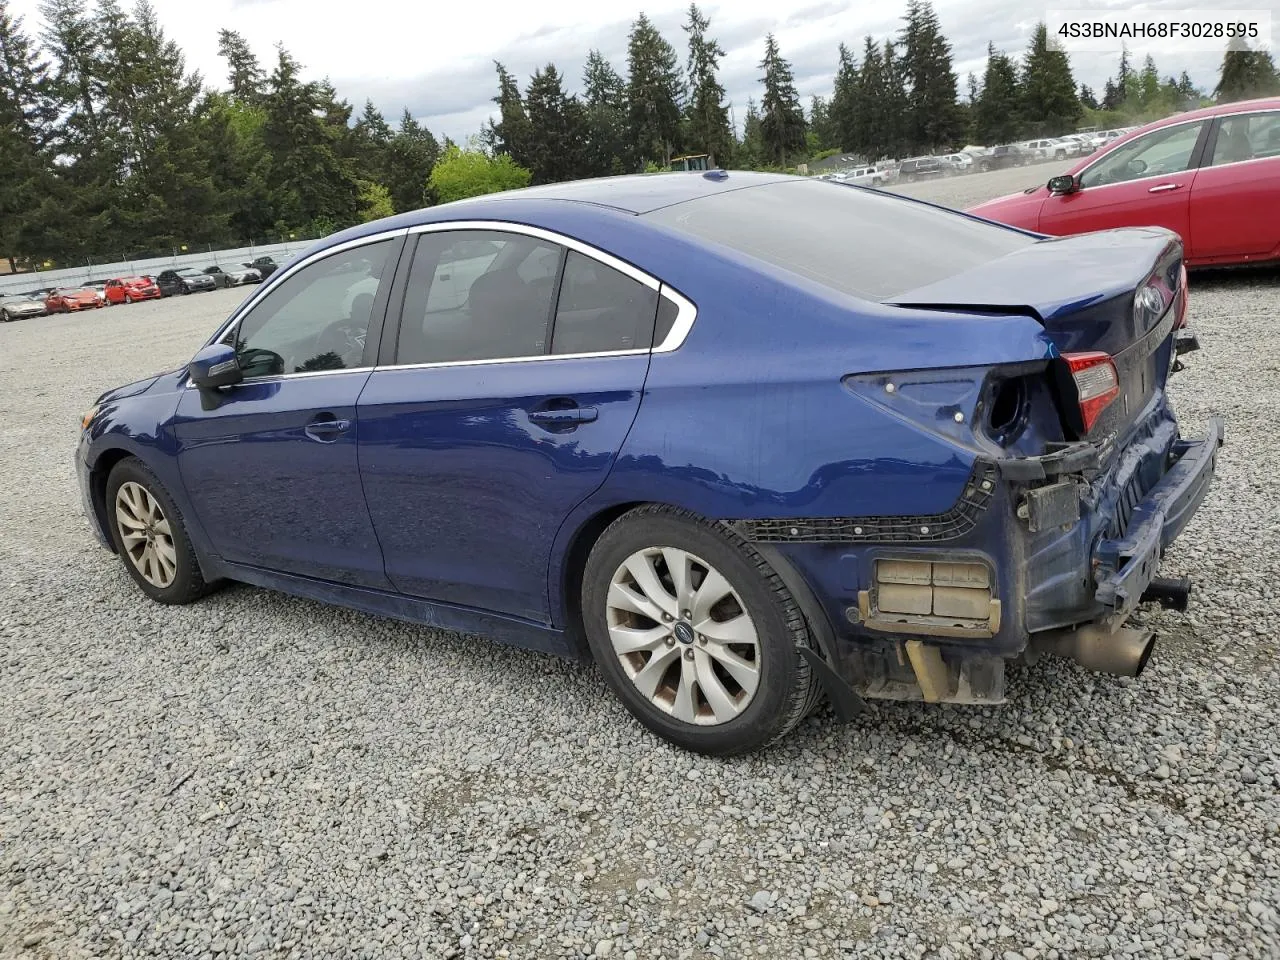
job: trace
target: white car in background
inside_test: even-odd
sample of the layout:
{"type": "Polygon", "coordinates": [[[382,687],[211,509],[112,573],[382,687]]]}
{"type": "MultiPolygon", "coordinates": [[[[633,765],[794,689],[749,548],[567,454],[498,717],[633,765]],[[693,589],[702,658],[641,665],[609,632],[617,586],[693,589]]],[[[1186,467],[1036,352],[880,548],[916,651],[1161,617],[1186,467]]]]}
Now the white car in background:
{"type": "Polygon", "coordinates": [[[832,178],[840,182],[858,185],[877,187],[892,181],[895,172],[885,167],[876,165],[862,166],[838,173],[832,178]]]}
{"type": "Polygon", "coordinates": [[[974,168],[974,160],[972,156],[963,152],[945,155],[941,155],[939,158],[945,166],[950,167],[949,172],[957,175],[972,172],[974,168]]]}

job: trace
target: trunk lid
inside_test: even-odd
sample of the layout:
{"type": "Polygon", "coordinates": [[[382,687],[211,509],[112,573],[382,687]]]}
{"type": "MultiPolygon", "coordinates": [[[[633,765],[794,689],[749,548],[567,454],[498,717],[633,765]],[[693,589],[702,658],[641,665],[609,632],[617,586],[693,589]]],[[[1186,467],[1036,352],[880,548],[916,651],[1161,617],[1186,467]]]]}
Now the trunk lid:
{"type": "MultiPolygon", "coordinates": [[[[1119,394],[1087,432],[1077,430],[1077,438],[1114,442],[1122,439],[1166,381],[1173,361],[1173,328],[1186,296],[1182,276],[1182,246],[1176,234],[1160,228],[1132,228],[1043,240],[964,272],[891,298],[889,304],[910,308],[1002,314],[1023,314],[1036,318],[1058,354],[1102,352],[1113,358],[1119,382],[1119,394]]],[[[1059,408],[1069,434],[1071,430],[1070,374],[1063,383],[1064,361],[1055,361],[1059,408]]]]}

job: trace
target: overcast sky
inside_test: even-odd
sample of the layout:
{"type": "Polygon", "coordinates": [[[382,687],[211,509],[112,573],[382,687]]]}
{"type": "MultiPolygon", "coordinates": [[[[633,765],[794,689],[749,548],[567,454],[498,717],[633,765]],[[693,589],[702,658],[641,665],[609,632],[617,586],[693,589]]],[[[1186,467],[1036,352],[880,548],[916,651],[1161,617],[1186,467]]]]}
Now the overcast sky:
{"type": "MultiPolygon", "coordinates": [[[[446,134],[460,141],[477,131],[490,112],[496,87],[493,60],[501,60],[525,86],[532,71],[552,60],[577,90],[587,50],[598,47],[624,76],[628,24],[643,8],[685,60],[688,48],[681,28],[688,0],[644,0],[643,7],[598,0],[484,0],[474,3],[415,3],[399,0],[152,0],[164,29],[186,52],[189,67],[199,70],[209,85],[222,86],[226,67],[217,55],[217,29],[227,26],[243,33],[268,68],[281,40],[314,79],[326,76],[358,112],[368,97],[394,122],[405,107],[439,136],[446,134]]],[[[840,40],[860,54],[866,34],[882,40],[898,31],[906,0],[731,0],[700,5],[711,18],[711,32],[726,51],[720,74],[740,127],[748,97],[760,98],[759,67],[766,32],[773,31],[793,69],[800,95],[830,94],[840,40]]],[[[1022,0],[933,0],[944,32],[950,40],[962,95],[968,71],[982,77],[988,40],[1008,53],[1020,54],[1045,7],[1022,0]]],[[[1137,65],[1149,51],[1163,76],[1186,69],[1199,87],[1211,90],[1216,83],[1221,53],[1175,51],[1166,40],[1131,46],[1137,65]]],[[[1047,4],[1055,8],[1140,9],[1237,9],[1241,6],[1272,7],[1276,0],[1247,3],[1218,0],[1153,0],[1149,4],[1108,0],[1064,0],[1047,4]]],[[[1115,69],[1117,52],[1073,55],[1075,78],[1099,90],[1115,69]]],[[[11,0],[11,10],[24,17],[28,30],[39,25],[38,0],[11,0]]]]}

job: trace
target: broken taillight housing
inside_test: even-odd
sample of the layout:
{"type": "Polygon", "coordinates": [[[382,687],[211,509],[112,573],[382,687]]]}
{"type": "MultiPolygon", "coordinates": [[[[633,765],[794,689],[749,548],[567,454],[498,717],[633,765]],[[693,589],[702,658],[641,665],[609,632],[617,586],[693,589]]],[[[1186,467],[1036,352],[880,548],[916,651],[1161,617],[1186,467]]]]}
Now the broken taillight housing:
{"type": "Polygon", "coordinates": [[[1104,352],[1063,353],[1062,358],[1066,363],[1068,372],[1075,388],[1082,429],[1082,433],[1088,433],[1106,408],[1119,394],[1120,386],[1118,372],[1112,357],[1104,352]]]}

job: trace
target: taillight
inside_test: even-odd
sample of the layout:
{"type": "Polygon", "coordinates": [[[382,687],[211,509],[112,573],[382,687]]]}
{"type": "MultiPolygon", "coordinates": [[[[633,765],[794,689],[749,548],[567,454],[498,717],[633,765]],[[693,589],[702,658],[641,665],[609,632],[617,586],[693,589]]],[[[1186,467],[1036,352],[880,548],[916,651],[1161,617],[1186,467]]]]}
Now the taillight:
{"type": "Polygon", "coordinates": [[[1088,433],[1106,408],[1119,394],[1119,383],[1118,372],[1111,356],[1104,352],[1063,353],[1062,358],[1066,363],[1076,390],[1083,433],[1088,433]]]}

